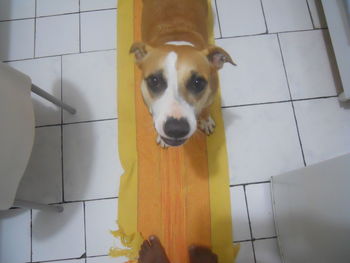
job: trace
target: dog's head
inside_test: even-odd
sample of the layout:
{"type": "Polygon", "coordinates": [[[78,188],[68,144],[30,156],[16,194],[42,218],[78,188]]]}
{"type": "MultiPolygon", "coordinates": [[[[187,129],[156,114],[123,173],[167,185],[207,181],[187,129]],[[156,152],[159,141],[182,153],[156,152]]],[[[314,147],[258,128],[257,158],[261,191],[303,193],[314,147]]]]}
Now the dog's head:
{"type": "Polygon", "coordinates": [[[203,50],[198,50],[191,46],[164,45],[156,48],[153,48],[143,43],[134,43],[129,51],[135,55],[136,63],[142,71],[143,77],[141,87],[144,100],[153,118],[155,128],[165,143],[171,146],[178,146],[184,143],[197,129],[197,118],[202,111],[211,104],[218,85],[217,72],[223,65],[226,62],[234,64],[229,54],[221,48],[215,46],[211,46],[203,50]]]}

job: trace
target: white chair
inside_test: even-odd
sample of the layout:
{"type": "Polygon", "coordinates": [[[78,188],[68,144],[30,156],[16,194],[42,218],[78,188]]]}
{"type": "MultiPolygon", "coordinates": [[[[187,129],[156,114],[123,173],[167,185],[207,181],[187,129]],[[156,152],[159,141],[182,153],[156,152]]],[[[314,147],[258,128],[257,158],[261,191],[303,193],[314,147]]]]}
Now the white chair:
{"type": "Polygon", "coordinates": [[[36,203],[23,200],[16,200],[16,194],[18,186],[27,166],[31,153],[33,145],[35,132],[35,120],[31,96],[31,91],[73,114],[75,114],[76,110],[58,100],[43,90],[32,84],[30,77],[12,68],[6,64],[0,62],[0,210],[6,210],[12,207],[22,207],[42,210],[59,212],[63,211],[63,207],[58,205],[53,206],[36,203]]]}

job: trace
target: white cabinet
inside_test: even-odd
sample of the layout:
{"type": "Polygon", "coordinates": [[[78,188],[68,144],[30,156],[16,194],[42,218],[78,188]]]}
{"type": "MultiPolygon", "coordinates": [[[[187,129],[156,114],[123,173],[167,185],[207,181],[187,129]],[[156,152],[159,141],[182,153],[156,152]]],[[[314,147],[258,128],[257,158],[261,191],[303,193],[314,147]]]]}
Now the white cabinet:
{"type": "Polygon", "coordinates": [[[271,186],[275,221],[280,251],[284,263],[350,263],[350,153],[349,154],[281,175],[272,177],[271,186]]]}

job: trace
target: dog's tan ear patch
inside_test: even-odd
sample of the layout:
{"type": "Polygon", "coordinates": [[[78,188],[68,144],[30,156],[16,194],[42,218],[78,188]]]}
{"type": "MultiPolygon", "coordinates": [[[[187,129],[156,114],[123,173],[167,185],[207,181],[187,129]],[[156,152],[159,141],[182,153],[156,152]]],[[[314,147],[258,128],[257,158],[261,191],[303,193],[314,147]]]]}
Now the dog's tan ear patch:
{"type": "Polygon", "coordinates": [[[209,61],[216,69],[220,69],[223,67],[224,63],[228,62],[229,63],[236,66],[231,57],[225,50],[219,47],[215,46],[211,46],[204,50],[204,52],[207,57],[209,61]]]}
{"type": "Polygon", "coordinates": [[[150,52],[151,48],[151,47],[144,43],[140,42],[137,42],[133,44],[132,45],[129,52],[134,54],[136,62],[137,64],[141,63],[145,56],[150,52]]]}

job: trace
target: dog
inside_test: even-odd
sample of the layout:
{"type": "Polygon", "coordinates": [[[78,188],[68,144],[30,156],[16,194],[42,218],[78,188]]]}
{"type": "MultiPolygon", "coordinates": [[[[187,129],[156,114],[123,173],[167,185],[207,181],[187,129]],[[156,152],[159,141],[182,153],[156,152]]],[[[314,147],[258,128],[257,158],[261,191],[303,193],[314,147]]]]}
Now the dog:
{"type": "Polygon", "coordinates": [[[208,135],[214,132],[215,124],[209,113],[209,107],[212,103],[218,87],[218,70],[222,68],[225,63],[235,64],[229,54],[220,47],[209,45],[208,40],[208,5],[207,0],[143,0],[142,21],[141,30],[142,42],[133,43],[129,51],[135,56],[135,62],[142,72],[141,90],[144,101],[152,115],[155,128],[158,134],[157,143],[163,147],[183,145],[198,128],[208,135]]]}

